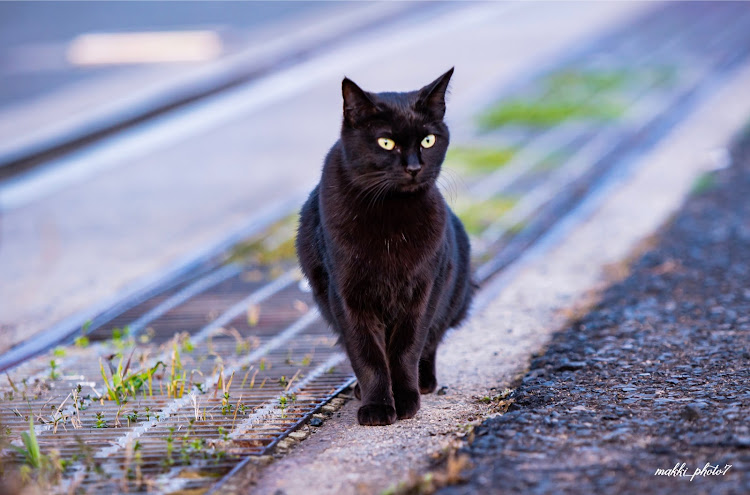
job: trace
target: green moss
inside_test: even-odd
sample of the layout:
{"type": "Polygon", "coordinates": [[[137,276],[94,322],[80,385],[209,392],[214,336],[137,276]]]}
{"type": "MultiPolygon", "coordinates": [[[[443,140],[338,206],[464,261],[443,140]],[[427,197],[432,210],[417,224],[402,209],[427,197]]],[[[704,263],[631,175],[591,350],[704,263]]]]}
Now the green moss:
{"type": "Polygon", "coordinates": [[[517,199],[509,197],[496,197],[480,202],[459,201],[454,210],[461,220],[468,233],[472,235],[478,235],[490,225],[495,222],[505,213],[516,204],[517,199]]]}
{"type": "Polygon", "coordinates": [[[546,99],[538,101],[516,100],[506,101],[492,107],[479,117],[479,125],[484,130],[491,130],[511,124],[522,125],[533,127],[550,127],[569,120],[596,120],[603,121],[615,119],[621,115],[623,110],[620,106],[610,102],[603,102],[597,103],[590,101],[582,102],[573,100],[557,99],[546,99]]]}
{"type": "Polygon", "coordinates": [[[182,489],[175,491],[169,492],[169,495],[202,495],[208,492],[211,487],[200,487],[198,488],[192,488],[182,489]]]}
{"type": "Polygon", "coordinates": [[[448,152],[444,166],[467,175],[476,174],[482,174],[494,171],[508,163],[515,153],[515,150],[508,148],[453,147],[448,152]]]}
{"type": "Polygon", "coordinates": [[[294,261],[296,258],[295,237],[292,236],[271,248],[267,248],[263,246],[255,253],[255,257],[260,264],[265,265],[270,265],[288,261],[294,261]]]}
{"type": "Polygon", "coordinates": [[[527,222],[523,221],[520,221],[508,227],[507,232],[508,232],[513,235],[517,234],[527,227],[527,222]]]}
{"type": "Polygon", "coordinates": [[[298,218],[295,213],[274,224],[261,235],[235,245],[227,256],[227,262],[260,264],[265,266],[274,265],[284,262],[290,262],[296,260],[295,237],[298,222],[298,218]]]}
{"type": "Polygon", "coordinates": [[[512,124],[534,127],[550,127],[569,120],[610,120],[619,117],[625,110],[622,106],[613,101],[612,96],[618,94],[626,87],[632,85],[669,85],[675,80],[676,72],[672,67],[662,66],[633,71],[621,69],[596,71],[592,70],[564,70],[547,75],[540,83],[542,96],[537,99],[519,98],[503,101],[493,106],[479,116],[479,125],[484,130],[489,130],[512,124]]]}
{"type": "Polygon", "coordinates": [[[179,478],[193,479],[214,478],[220,478],[224,475],[221,472],[204,470],[191,470],[187,469],[180,472],[177,476],[179,478]]]}
{"type": "Polygon", "coordinates": [[[609,91],[620,88],[632,81],[634,73],[623,70],[605,71],[584,71],[564,70],[550,75],[545,79],[545,84],[549,91],[555,93],[559,93],[583,92],[589,94],[609,91]]]}
{"type": "Polygon", "coordinates": [[[563,164],[570,156],[570,154],[564,151],[558,151],[560,150],[552,152],[547,155],[540,161],[533,166],[533,171],[543,172],[553,170],[563,164]]]}
{"type": "Polygon", "coordinates": [[[692,194],[696,195],[700,195],[705,193],[713,189],[717,186],[715,175],[707,172],[702,174],[698,177],[696,179],[692,186],[691,190],[692,194]]]}
{"type": "Polygon", "coordinates": [[[662,65],[639,68],[635,70],[629,69],[601,70],[603,71],[586,70],[582,71],[568,70],[557,72],[547,76],[544,83],[549,93],[563,96],[573,94],[593,95],[598,94],[610,94],[630,86],[656,86],[661,87],[673,85],[677,80],[677,68],[673,66],[662,65]]]}

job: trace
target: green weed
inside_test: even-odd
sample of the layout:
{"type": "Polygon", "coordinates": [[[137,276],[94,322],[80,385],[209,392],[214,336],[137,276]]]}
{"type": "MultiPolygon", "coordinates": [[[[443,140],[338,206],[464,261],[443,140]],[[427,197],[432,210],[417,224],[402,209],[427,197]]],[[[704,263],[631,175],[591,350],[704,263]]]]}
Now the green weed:
{"type": "Polygon", "coordinates": [[[128,326],[121,328],[114,328],[112,331],[112,336],[110,340],[112,345],[113,345],[120,351],[124,350],[127,347],[134,344],[134,341],[130,335],[130,330],[128,326]]]}
{"type": "Polygon", "coordinates": [[[186,382],[187,372],[183,367],[181,360],[180,352],[176,339],[173,343],[173,350],[169,370],[169,380],[167,384],[167,393],[168,397],[176,398],[180,398],[183,396],[186,382]]]}
{"type": "Polygon", "coordinates": [[[50,363],[50,367],[49,378],[52,380],[56,380],[60,378],[60,374],[58,370],[59,366],[55,360],[51,360],[50,363]]]}
{"type": "Polygon", "coordinates": [[[102,429],[103,428],[107,428],[108,426],[107,422],[103,415],[103,412],[97,412],[95,415],[96,424],[95,422],[94,428],[102,429]]]}
{"type": "Polygon", "coordinates": [[[166,455],[162,460],[162,464],[165,468],[173,465],[174,463],[173,455],[174,447],[174,433],[175,429],[172,425],[169,429],[169,434],[166,440],[166,455]]]}
{"type": "Polygon", "coordinates": [[[110,371],[110,376],[108,377],[103,363],[100,358],[100,369],[104,384],[107,390],[107,395],[109,399],[115,401],[119,406],[127,401],[129,396],[133,398],[137,397],[138,392],[142,390],[145,385],[148,385],[148,391],[149,397],[153,397],[153,375],[158,371],[159,367],[167,367],[161,360],[151,367],[128,374],[130,367],[132,356],[132,352],[130,357],[123,367],[123,357],[120,357],[118,364],[115,367],[109,359],[108,363],[110,371]]]}
{"type": "Polygon", "coordinates": [[[18,447],[12,445],[13,449],[23,456],[25,463],[35,469],[41,469],[44,463],[44,459],[35,432],[33,417],[29,417],[29,430],[21,433],[24,448],[18,447]]]}
{"type": "Polygon", "coordinates": [[[67,465],[67,461],[61,460],[58,452],[54,450],[47,454],[42,453],[36,434],[34,424],[33,417],[29,417],[29,431],[21,432],[23,447],[12,445],[11,446],[16,452],[22,456],[24,463],[20,470],[21,480],[27,483],[33,479],[43,486],[57,481],[67,465]]]}

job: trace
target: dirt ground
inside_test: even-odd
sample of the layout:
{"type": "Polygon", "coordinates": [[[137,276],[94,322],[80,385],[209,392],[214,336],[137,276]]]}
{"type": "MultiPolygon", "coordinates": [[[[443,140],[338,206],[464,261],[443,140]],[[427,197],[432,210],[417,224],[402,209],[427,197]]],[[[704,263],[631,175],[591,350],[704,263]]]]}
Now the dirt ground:
{"type": "Polygon", "coordinates": [[[750,236],[750,132],[735,148],[731,166],[700,178],[684,208],[630,267],[628,277],[606,290],[596,308],[555,336],[544,354],[536,357],[519,387],[510,395],[514,402],[505,414],[488,420],[475,430],[475,439],[462,450],[474,467],[466,472],[465,483],[442,489],[442,495],[485,493],[700,493],[721,494],[750,493],[750,236]],[[656,470],[676,468],[673,472],[656,476],[656,470]]]}

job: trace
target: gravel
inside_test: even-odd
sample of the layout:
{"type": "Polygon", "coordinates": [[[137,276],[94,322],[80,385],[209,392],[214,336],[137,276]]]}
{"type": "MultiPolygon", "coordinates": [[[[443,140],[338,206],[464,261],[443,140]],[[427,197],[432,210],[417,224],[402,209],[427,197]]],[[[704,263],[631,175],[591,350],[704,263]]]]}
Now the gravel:
{"type": "Polygon", "coordinates": [[[732,166],[702,178],[694,195],[642,256],[631,264],[628,277],[605,291],[597,307],[556,335],[543,355],[537,356],[511,398],[515,401],[504,415],[491,418],[475,429],[475,439],[461,450],[475,466],[467,472],[466,483],[441,489],[442,495],[495,492],[554,493],[672,493],[678,490],[690,493],[750,493],[750,266],[750,134],[734,149],[732,166]],[[655,475],[656,469],[671,469],[682,476],[655,475]],[[691,478],[694,473],[708,464],[719,468],[691,478]]]}

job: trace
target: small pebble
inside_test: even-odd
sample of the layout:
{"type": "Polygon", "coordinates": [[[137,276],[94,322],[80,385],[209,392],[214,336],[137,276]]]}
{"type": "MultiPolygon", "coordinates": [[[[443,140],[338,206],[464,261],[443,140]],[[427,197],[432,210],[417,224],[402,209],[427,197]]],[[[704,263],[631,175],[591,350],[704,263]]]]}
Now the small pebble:
{"type": "Polygon", "coordinates": [[[297,441],[301,441],[305,439],[309,436],[309,432],[307,431],[299,430],[289,434],[288,437],[292,438],[292,439],[297,441]]]}

